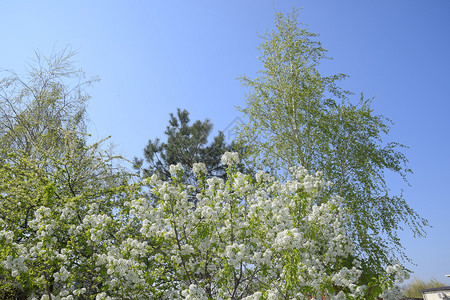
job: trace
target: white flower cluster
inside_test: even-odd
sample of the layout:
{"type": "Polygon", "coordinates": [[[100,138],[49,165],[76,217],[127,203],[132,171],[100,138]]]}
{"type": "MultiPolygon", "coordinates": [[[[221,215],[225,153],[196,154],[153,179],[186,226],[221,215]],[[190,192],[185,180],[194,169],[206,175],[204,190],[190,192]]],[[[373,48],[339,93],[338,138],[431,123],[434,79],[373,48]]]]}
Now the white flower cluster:
{"type": "Polygon", "coordinates": [[[2,265],[5,269],[9,269],[10,270],[13,277],[14,277],[18,276],[21,272],[25,272],[29,269],[28,268],[24,263],[25,259],[22,257],[14,257],[10,255],[6,256],[6,260],[2,261],[2,265]]]}
{"type": "Polygon", "coordinates": [[[256,173],[256,176],[255,176],[258,183],[263,183],[265,182],[270,183],[274,181],[274,178],[268,174],[260,170],[256,173]]]}
{"type": "Polygon", "coordinates": [[[8,243],[12,243],[14,237],[14,233],[13,231],[5,230],[1,230],[0,233],[0,238],[3,237],[5,238],[5,242],[8,243]]]}
{"type": "Polygon", "coordinates": [[[381,299],[386,300],[399,300],[404,299],[404,295],[402,291],[398,285],[394,285],[394,286],[384,291],[383,292],[380,296],[381,299]]]}
{"type": "Polygon", "coordinates": [[[230,166],[234,165],[239,163],[239,157],[238,153],[234,152],[229,152],[227,151],[221,158],[221,162],[223,165],[230,166]]]}
{"type": "Polygon", "coordinates": [[[405,268],[398,263],[394,263],[386,267],[385,282],[382,282],[386,288],[381,294],[380,297],[387,300],[399,300],[404,298],[403,292],[398,285],[402,283],[409,278],[409,274],[405,268]]]}
{"type": "Polygon", "coordinates": [[[188,289],[183,290],[182,292],[182,296],[187,300],[208,300],[208,298],[204,290],[205,289],[200,288],[194,284],[191,284],[188,289]]]}
{"type": "Polygon", "coordinates": [[[182,171],[182,167],[181,163],[176,164],[178,165],[171,165],[169,168],[169,172],[170,172],[172,176],[174,176],[178,175],[178,173],[182,171]]]}
{"type": "Polygon", "coordinates": [[[403,281],[409,279],[409,274],[405,268],[398,263],[393,263],[395,264],[386,267],[386,273],[389,275],[394,275],[395,277],[395,282],[400,284],[401,283],[405,282],[403,281]]]}
{"type": "Polygon", "coordinates": [[[196,176],[201,176],[206,174],[207,172],[206,165],[203,163],[194,163],[193,166],[192,171],[193,169],[194,174],[198,175],[196,176]]]}

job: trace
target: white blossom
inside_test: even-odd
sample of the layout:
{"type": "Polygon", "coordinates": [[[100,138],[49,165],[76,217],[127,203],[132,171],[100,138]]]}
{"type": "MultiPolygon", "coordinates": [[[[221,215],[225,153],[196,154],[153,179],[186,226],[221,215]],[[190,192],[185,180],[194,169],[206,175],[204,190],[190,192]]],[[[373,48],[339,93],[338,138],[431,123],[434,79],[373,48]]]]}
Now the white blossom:
{"type": "Polygon", "coordinates": [[[239,163],[239,157],[238,153],[234,152],[228,152],[227,150],[221,158],[221,162],[224,166],[225,165],[231,166],[239,163]]]}
{"type": "Polygon", "coordinates": [[[198,176],[205,175],[207,172],[206,165],[203,163],[194,163],[192,169],[195,175],[196,174],[198,176]]]}
{"type": "Polygon", "coordinates": [[[170,165],[169,170],[169,171],[172,175],[173,176],[179,175],[178,174],[181,170],[182,172],[182,167],[181,163],[176,164],[178,165],[170,165]]]}

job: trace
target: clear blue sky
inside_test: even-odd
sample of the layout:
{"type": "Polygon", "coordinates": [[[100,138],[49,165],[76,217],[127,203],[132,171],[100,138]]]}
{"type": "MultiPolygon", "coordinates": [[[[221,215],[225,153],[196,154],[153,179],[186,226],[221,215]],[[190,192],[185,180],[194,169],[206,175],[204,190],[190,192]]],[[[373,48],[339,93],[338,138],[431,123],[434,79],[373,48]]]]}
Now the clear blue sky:
{"type": "Polygon", "coordinates": [[[274,25],[274,12],[289,12],[294,7],[301,8],[300,21],[308,25],[310,30],[321,35],[320,40],[335,60],[323,67],[325,72],[350,74],[344,86],[358,94],[363,91],[367,97],[376,96],[374,106],[377,113],[387,116],[395,123],[387,140],[400,142],[410,146],[406,153],[414,173],[409,177],[412,187],[400,186],[398,180],[391,181],[394,192],[405,187],[405,195],[412,207],[433,224],[426,239],[412,239],[409,233],[401,234],[407,253],[417,265],[409,265],[415,275],[424,279],[434,277],[450,285],[450,279],[443,276],[450,273],[450,202],[448,189],[450,178],[449,140],[450,134],[450,0],[346,1],[325,0],[293,1],[286,0],[166,1],[5,1],[0,3],[0,67],[22,72],[26,62],[36,49],[48,54],[69,44],[80,51],[75,60],[90,75],[98,75],[102,80],[89,91],[93,98],[89,106],[90,132],[99,138],[111,135],[118,152],[129,158],[140,155],[149,138],[161,137],[167,124],[168,115],[179,107],[189,109],[193,120],[209,118],[215,125],[215,130],[225,129],[230,122],[238,116],[235,105],[243,105],[245,91],[236,78],[243,74],[253,76],[260,67],[256,58],[259,36],[274,25]]]}

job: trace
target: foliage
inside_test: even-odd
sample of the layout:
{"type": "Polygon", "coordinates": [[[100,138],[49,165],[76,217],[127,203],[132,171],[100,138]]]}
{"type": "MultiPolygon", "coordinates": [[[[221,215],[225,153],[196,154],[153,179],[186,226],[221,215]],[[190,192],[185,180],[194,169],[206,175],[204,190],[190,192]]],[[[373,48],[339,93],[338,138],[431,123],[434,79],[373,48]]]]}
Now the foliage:
{"type": "MultiPolygon", "coordinates": [[[[95,256],[101,253],[101,249],[107,246],[102,240],[103,235],[114,236],[113,243],[119,242],[120,233],[111,224],[121,223],[115,210],[121,206],[121,201],[127,190],[119,184],[123,179],[120,173],[113,172],[113,166],[97,152],[98,143],[80,151],[68,152],[61,158],[48,157],[44,160],[37,161],[25,152],[1,153],[8,158],[2,159],[0,166],[0,216],[1,228],[0,273],[6,275],[7,282],[18,282],[24,291],[49,295],[60,287],[60,279],[67,275],[72,285],[87,289],[87,294],[92,294],[103,276],[92,270],[95,256]],[[98,222],[102,222],[101,227],[105,232],[97,231],[98,222]],[[98,237],[97,244],[89,240],[92,236],[98,237]],[[98,219],[88,219],[94,211],[98,219]],[[50,163],[53,172],[48,172],[50,163]],[[67,269],[71,270],[70,276],[66,273],[67,269]]],[[[119,227],[123,232],[127,229],[119,227]]]]}
{"type": "MultiPolygon", "coordinates": [[[[215,177],[207,179],[205,164],[194,164],[194,170],[201,188],[196,206],[186,198],[192,186],[182,183],[184,169],[180,164],[169,168],[172,176],[170,181],[162,181],[155,174],[144,182],[152,187],[152,199],[139,197],[137,189],[111,191],[99,197],[104,202],[96,203],[87,194],[60,199],[56,196],[57,184],[52,178],[43,179],[25,158],[15,158],[17,169],[11,162],[2,169],[2,178],[6,175],[5,185],[15,187],[11,193],[24,195],[31,191],[36,191],[29,196],[35,205],[29,210],[14,208],[14,215],[21,216],[21,220],[4,219],[0,239],[3,246],[0,255],[2,273],[26,286],[31,287],[35,297],[43,299],[71,299],[79,298],[114,299],[303,299],[326,297],[330,299],[376,299],[368,287],[358,284],[361,270],[353,245],[346,233],[340,197],[328,197],[325,184],[319,173],[314,177],[301,167],[294,170],[295,178],[284,183],[263,172],[258,172],[255,178],[238,172],[235,166],[238,161],[237,153],[225,153],[221,161],[227,166],[227,180],[215,177]],[[22,188],[16,183],[18,176],[9,176],[13,169],[30,171],[22,177],[32,179],[22,188]],[[117,206],[114,195],[125,194],[127,200],[117,215],[109,208],[117,206]],[[319,205],[314,200],[319,198],[323,200],[319,205]],[[157,204],[153,206],[153,198],[157,198],[157,204]]],[[[376,283],[387,290],[397,280],[401,281],[406,274],[400,266],[396,265],[387,270],[387,277],[376,283]]],[[[2,205],[1,212],[8,208],[2,205]]]]}
{"type": "Polygon", "coordinates": [[[226,145],[224,139],[224,135],[221,131],[208,146],[208,139],[214,125],[208,119],[204,121],[197,120],[190,126],[189,111],[178,109],[176,115],[171,113],[169,123],[165,132],[167,138],[167,142],[162,142],[157,137],[154,141],[150,140],[144,150],[144,157],[149,167],[143,167],[144,160],[135,158],[135,169],[142,169],[143,177],[148,177],[156,174],[163,179],[167,179],[171,178],[169,167],[176,164],[181,163],[186,169],[184,173],[184,180],[194,182],[195,178],[191,170],[195,163],[202,162],[206,165],[208,177],[216,176],[224,178],[225,174],[225,170],[220,163],[220,158],[223,153],[232,149],[233,145],[226,145]]]}
{"type": "Polygon", "coordinates": [[[29,65],[28,72],[24,75],[20,75],[12,71],[6,71],[7,76],[0,80],[0,140],[3,148],[18,149],[38,157],[41,150],[57,156],[56,152],[61,152],[63,147],[62,143],[64,132],[59,129],[70,130],[74,132],[85,132],[85,106],[89,96],[84,89],[89,86],[97,79],[86,80],[83,71],[75,68],[71,60],[76,53],[67,48],[48,57],[36,52],[36,62],[29,65]]]}
{"type": "Polygon", "coordinates": [[[446,286],[446,284],[441,282],[434,278],[433,278],[428,281],[426,281],[416,277],[415,277],[410,281],[406,284],[407,285],[402,286],[402,291],[405,297],[410,298],[422,298],[423,296],[421,292],[419,291],[426,289],[446,286]]]}
{"type": "Polygon", "coordinates": [[[332,195],[333,188],[326,185],[320,171],[312,175],[301,166],[290,169],[291,179],[281,181],[262,171],[253,176],[238,172],[239,154],[227,152],[221,158],[219,152],[227,148],[220,133],[208,147],[207,140],[212,124],[198,121],[189,127],[188,112],[178,110],[178,119],[171,115],[167,143],[151,142],[149,146],[149,177],[131,185],[129,174],[116,163],[116,158],[102,148],[102,141],[90,145],[86,142],[84,105],[89,96],[82,89],[90,82],[83,82],[69,60],[72,55],[64,52],[44,60],[48,66],[32,68],[28,80],[15,74],[2,81],[2,108],[0,118],[0,288],[7,291],[6,297],[24,295],[31,299],[290,299],[328,298],[333,299],[375,299],[381,294],[387,299],[397,299],[399,290],[394,283],[400,283],[408,274],[396,263],[366,279],[365,266],[346,227],[345,199],[332,195]],[[185,165],[168,163],[181,158],[185,165]]]}
{"type": "Polygon", "coordinates": [[[330,192],[340,195],[344,200],[343,205],[346,215],[345,222],[363,265],[365,281],[384,273],[384,266],[392,260],[395,253],[405,256],[397,232],[405,224],[418,236],[424,236],[423,228],[428,222],[422,218],[407,204],[402,195],[392,195],[385,179],[385,172],[395,172],[405,179],[410,172],[405,155],[399,151],[403,146],[397,143],[384,143],[383,139],[389,132],[389,120],[373,112],[370,100],[361,99],[357,106],[348,101],[351,93],[339,88],[338,82],[346,77],[343,73],[324,77],[319,71],[320,63],[327,58],[326,51],[317,39],[317,35],[301,27],[297,21],[298,14],[295,12],[289,16],[277,15],[275,31],[266,34],[260,47],[261,53],[259,58],[263,66],[257,78],[241,77],[243,84],[251,89],[247,99],[248,107],[241,109],[248,121],[238,128],[240,142],[245,143],[249,159],[258,169],[262,168],[282,178],[289,178],[289,167],[302,165],[311,172],[323,171],[323,177],[333,183],[330,192]]]}
{"type": "MultiPolygon", "coordinates": [[[[71,208],[78,221],[82,221],[92,205],[101,205],[101,211],[112,218],[117,212],[127,178],[127,173],[120,170],[110,154],[101,150],[101,142],[86,146],[85,119],[85,103],[89,97],[84,91],[84,87],[89,85],[92,81],[83,81],[84,75],[81,70],[76,70],[70,60],[74,54],[66,49],[47,58],[37,53],[37,65],[31,65],[28,74],[20,76],[13,72],[9,72],[9,76],[1,81],[0,142],[0,227],[5,238],[1,243],[0,258],[3,262],[0,267],[1,280],[0,286],[8,294],[28,294],[33,291],[43,289],[50,293],[57,283],[48,273],[65,266],[60,257],[68,257],[72,264],[78,264],[80,260],[88,259],[95,251],[78,243],[82,237],[71,240],[70,235],[67,231],[71,225],[64,213],[71,208]],[[27,269],[27,274],[19,276],[16,272],[5,275],[4,271],[14,265],[22,270],[27,269]],[[38,215],[43,227],[36,227],[31,221],[38,215]],[[30,260],[28,266],[22,263],[27,256],[30,260]],[[59,217],[61,224],[54,223],[59,217]],[[44,228],[48,231],[43,233],[44,228]]],[[[79,284],[84,281],[88,286],[94,282],[92,275],[81,269],[80,272],[73,275],[79,284]]]]}

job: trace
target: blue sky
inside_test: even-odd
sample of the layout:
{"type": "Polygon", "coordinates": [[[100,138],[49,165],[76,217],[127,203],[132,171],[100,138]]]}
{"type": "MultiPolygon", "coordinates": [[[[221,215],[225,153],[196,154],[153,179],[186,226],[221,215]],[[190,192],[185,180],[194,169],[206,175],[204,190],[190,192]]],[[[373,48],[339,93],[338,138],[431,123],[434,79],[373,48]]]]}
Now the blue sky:
{"type": "Polygon", "coordinates": [[[193,120],[209,118],[215,125],[215,130],[224,130],[239,114],[234,106],[244,104],[245,90],[236,78],[244,74],[254,76],[259,68],[257,47],[260,41],[258,36],[273,28],[275,12],[290,12],[293,7],[302,8],[299,19],[312,31],[320,34],[320,40],[334,60],[322,66],[324,73],[346,73],[351,77],[341,85],[357,94],[362,92],[368,97],[376,96],[373,105],[376,112],[392,119],[395,123],[386,141],[395,141],[408,145],[409,149],[405,150],[414,174],[409,177],[411,187],[404,186],[395,178],[390,179],[393,192],[403,188],[406,199],[432,226],[426,239],[413,239],[408,232],[401,234],[407,253],[417,265],[408,265],[418,277],[425,279],[433,277],[450,285],[450,279],[443,276],[450,273],[449,194],[447,189],[450,178],[449,140],[450,82],[450,0],[425,1],[411,0],[386,1],[287,0],[167,1],[11,1],[0,2],[0,67],[23,72],[26,61],[33,57],[33,49],[48,54],[70,45],[80,53],[76,57],[77,65],[85,70],[88,75],[101,77],[101,81],[89,90],[92,97],[88,110],[91,121],[90,130],[96,138],[111,136],[117,151],[129,159],[140,155],[148,140],[163,136],[169,115],[179,107],[189,110],[193,120]]]}

